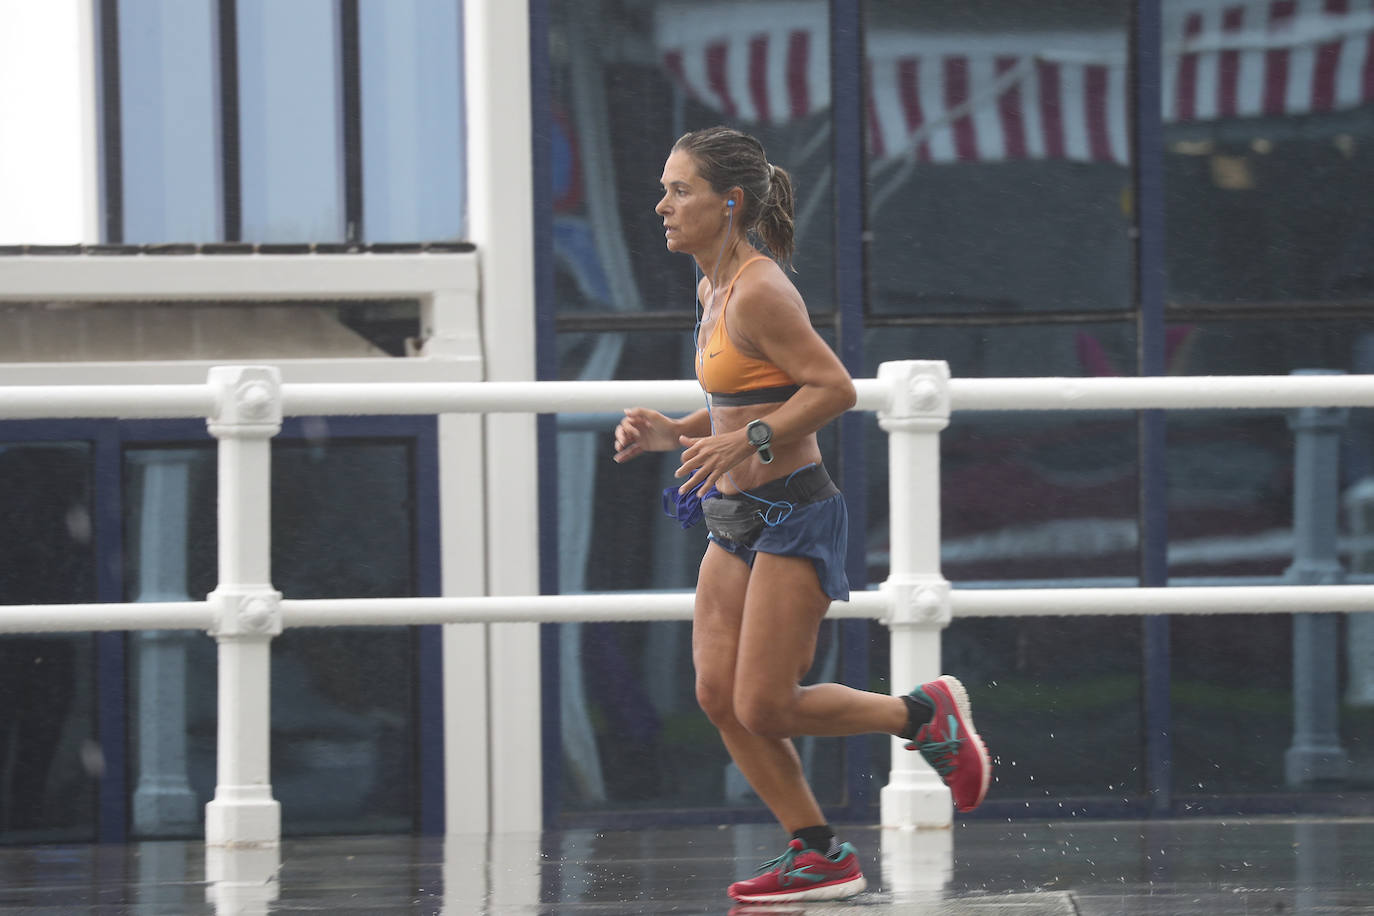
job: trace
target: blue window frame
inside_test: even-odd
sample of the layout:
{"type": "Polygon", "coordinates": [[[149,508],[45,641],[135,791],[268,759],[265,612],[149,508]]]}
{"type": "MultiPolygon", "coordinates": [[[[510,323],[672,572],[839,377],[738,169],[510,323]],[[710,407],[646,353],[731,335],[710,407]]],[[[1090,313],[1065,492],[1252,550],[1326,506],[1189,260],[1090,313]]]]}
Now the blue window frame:
{"type": "MultiPolygon", "coordinates": [[[[295,809],[315,812],[307,821],[287,815],[287,832],[355,832],[361,822],[370,830],[443,833],[441,652],[438,626],[289,631],[275,645],[274,787],[279,798],[298,796],[295,809]],[[355,669],[339,662],[360,655],[393,658],[399,675],[374,697],[355,669]],[[365,775],[375,791],[368,799],[353,790],[330,799],[315,790],[333,777],[354,786],[365,775]],[[307,693],[325,698],[318,708],[296,710],[293,699],[307,693]],[[359,811],[341,811],[340,797],[358,798],[359,811]]],[[[289,419],[274,444],[279,572],[287,597],[398,592],[430,597],[439,593],[436,425],[431,417],[289,419]],[[346,519],[360,511],[331,488],[360,474],[374,483],[343,490],[374,501],[368,515],[389,517],[396,561],[384,580],[377,549],[363,545],[367,560],[337,566],[348,557],[346,519]],[[323,511],[339,516],[324,530],[313,522],[323,511]],[[317,487],[286,486],[291,478],[316,480],[317,487]]],[[[9,421],[0,424],[0,443],[34,445],[76,442],[88,456],[91,495],[88,525],[95,596],[69,600],[134,601],[140,591],[138,554],[150,544],[131,523],[140,506],[150,505],[144,484],[149,456],[173,457],[173,481],[183,523],[185,548],[180,577],[192,598],[214,585],[213,441],[195,421],[9,421]]],[[[203,801],[213,786],[213,731],[198,733],[192,708],[183,745],[188,758],[190,824],[140,819],[138,685],[134,683],[149,635],[114,632],[83,638],[94,648],[77,682],[89,683],[95,714],[85,759],[101,760],[85,835],[68,837],[123,843],[134,832],[144,837],[198,834],[203,801]]],[[[184,633],[186,656],[204,661],[184,677],[188,706],[207,703],[213,727],[215,646],[202,634],[184,633]]],[[[142,588],[165,588],[168,576],[142,584],[142,588]]]]}

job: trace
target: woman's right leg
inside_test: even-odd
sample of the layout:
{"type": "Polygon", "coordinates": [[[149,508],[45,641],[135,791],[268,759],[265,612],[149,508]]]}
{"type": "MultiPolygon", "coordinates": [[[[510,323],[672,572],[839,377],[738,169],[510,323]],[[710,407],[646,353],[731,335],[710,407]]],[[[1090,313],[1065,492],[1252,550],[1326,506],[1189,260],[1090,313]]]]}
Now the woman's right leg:
{"type": "Polygon", "coordinates": [[[720,732],[724,744],[743,775],[788,833],[826,822],[804,775],[800,759],[790,739],[759,737],[740,725],[733,707],[735,672],[750,567],[712,542],[702,560],[697,587],[693,629],[693,652],[698,700],[704,712],[720,732]]]}

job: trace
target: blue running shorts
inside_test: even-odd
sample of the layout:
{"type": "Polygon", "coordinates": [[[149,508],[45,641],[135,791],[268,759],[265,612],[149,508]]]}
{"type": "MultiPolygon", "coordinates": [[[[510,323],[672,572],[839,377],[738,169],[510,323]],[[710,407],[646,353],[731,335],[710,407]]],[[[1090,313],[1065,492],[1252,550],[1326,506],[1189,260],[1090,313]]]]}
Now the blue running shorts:
{"type": "Polygon", "coordinates": [[[762,552],[776,555],[805,557],[812,560],[822,589],[832,600],[849,601],[850,590],[845,567],[848,522],[846,504],[842,494],[837,493],[821,500],[796,507],[778,524],[765,526],[749,548],[729,540],[709,535],[709,539],[728,552],[740,558],[752,567],[755,553],[762,552]]]}

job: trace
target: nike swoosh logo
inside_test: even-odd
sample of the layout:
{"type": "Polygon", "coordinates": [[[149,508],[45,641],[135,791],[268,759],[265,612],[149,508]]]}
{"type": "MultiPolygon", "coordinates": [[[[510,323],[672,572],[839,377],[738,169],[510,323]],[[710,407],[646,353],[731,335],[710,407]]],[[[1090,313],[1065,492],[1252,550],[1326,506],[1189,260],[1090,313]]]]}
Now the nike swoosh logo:
{"type": "Polygon", "coordinates": [[[824,875],[810,873],[811,866],[807,865],[790,871],[785,873],[785,877],[792,879],[799,878],[811,882],[818,882],[825,879],[824,875]]]}
{"type": "Polygon", "coordinates": [[[723,350],[721,351],[717,351],[713,353],[708,353],[709,358],[713,358],[717,356],[721,353],[723,352],[723,350]]]}

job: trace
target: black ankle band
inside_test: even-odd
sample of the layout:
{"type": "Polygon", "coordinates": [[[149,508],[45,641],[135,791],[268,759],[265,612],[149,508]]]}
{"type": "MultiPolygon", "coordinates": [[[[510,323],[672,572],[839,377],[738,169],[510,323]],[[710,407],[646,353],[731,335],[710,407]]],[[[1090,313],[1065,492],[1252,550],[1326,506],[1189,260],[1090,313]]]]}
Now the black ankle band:
{"type": "Polygon", "coordinates": [[[906,729],[897,736],[907,740],[913,740],[921,727],[930,721],[934,713],[934,707],[930,704],[917,697],[905,694],[902,698],[906,705],[908,718],[906,729]]]}
{"type": "Polygon", "coordinates": [[[828,824],[802,828],[793,832],[792,838],[801,840],[806,847],[825,854],[829,853],[835,834],[828,824]]]}

